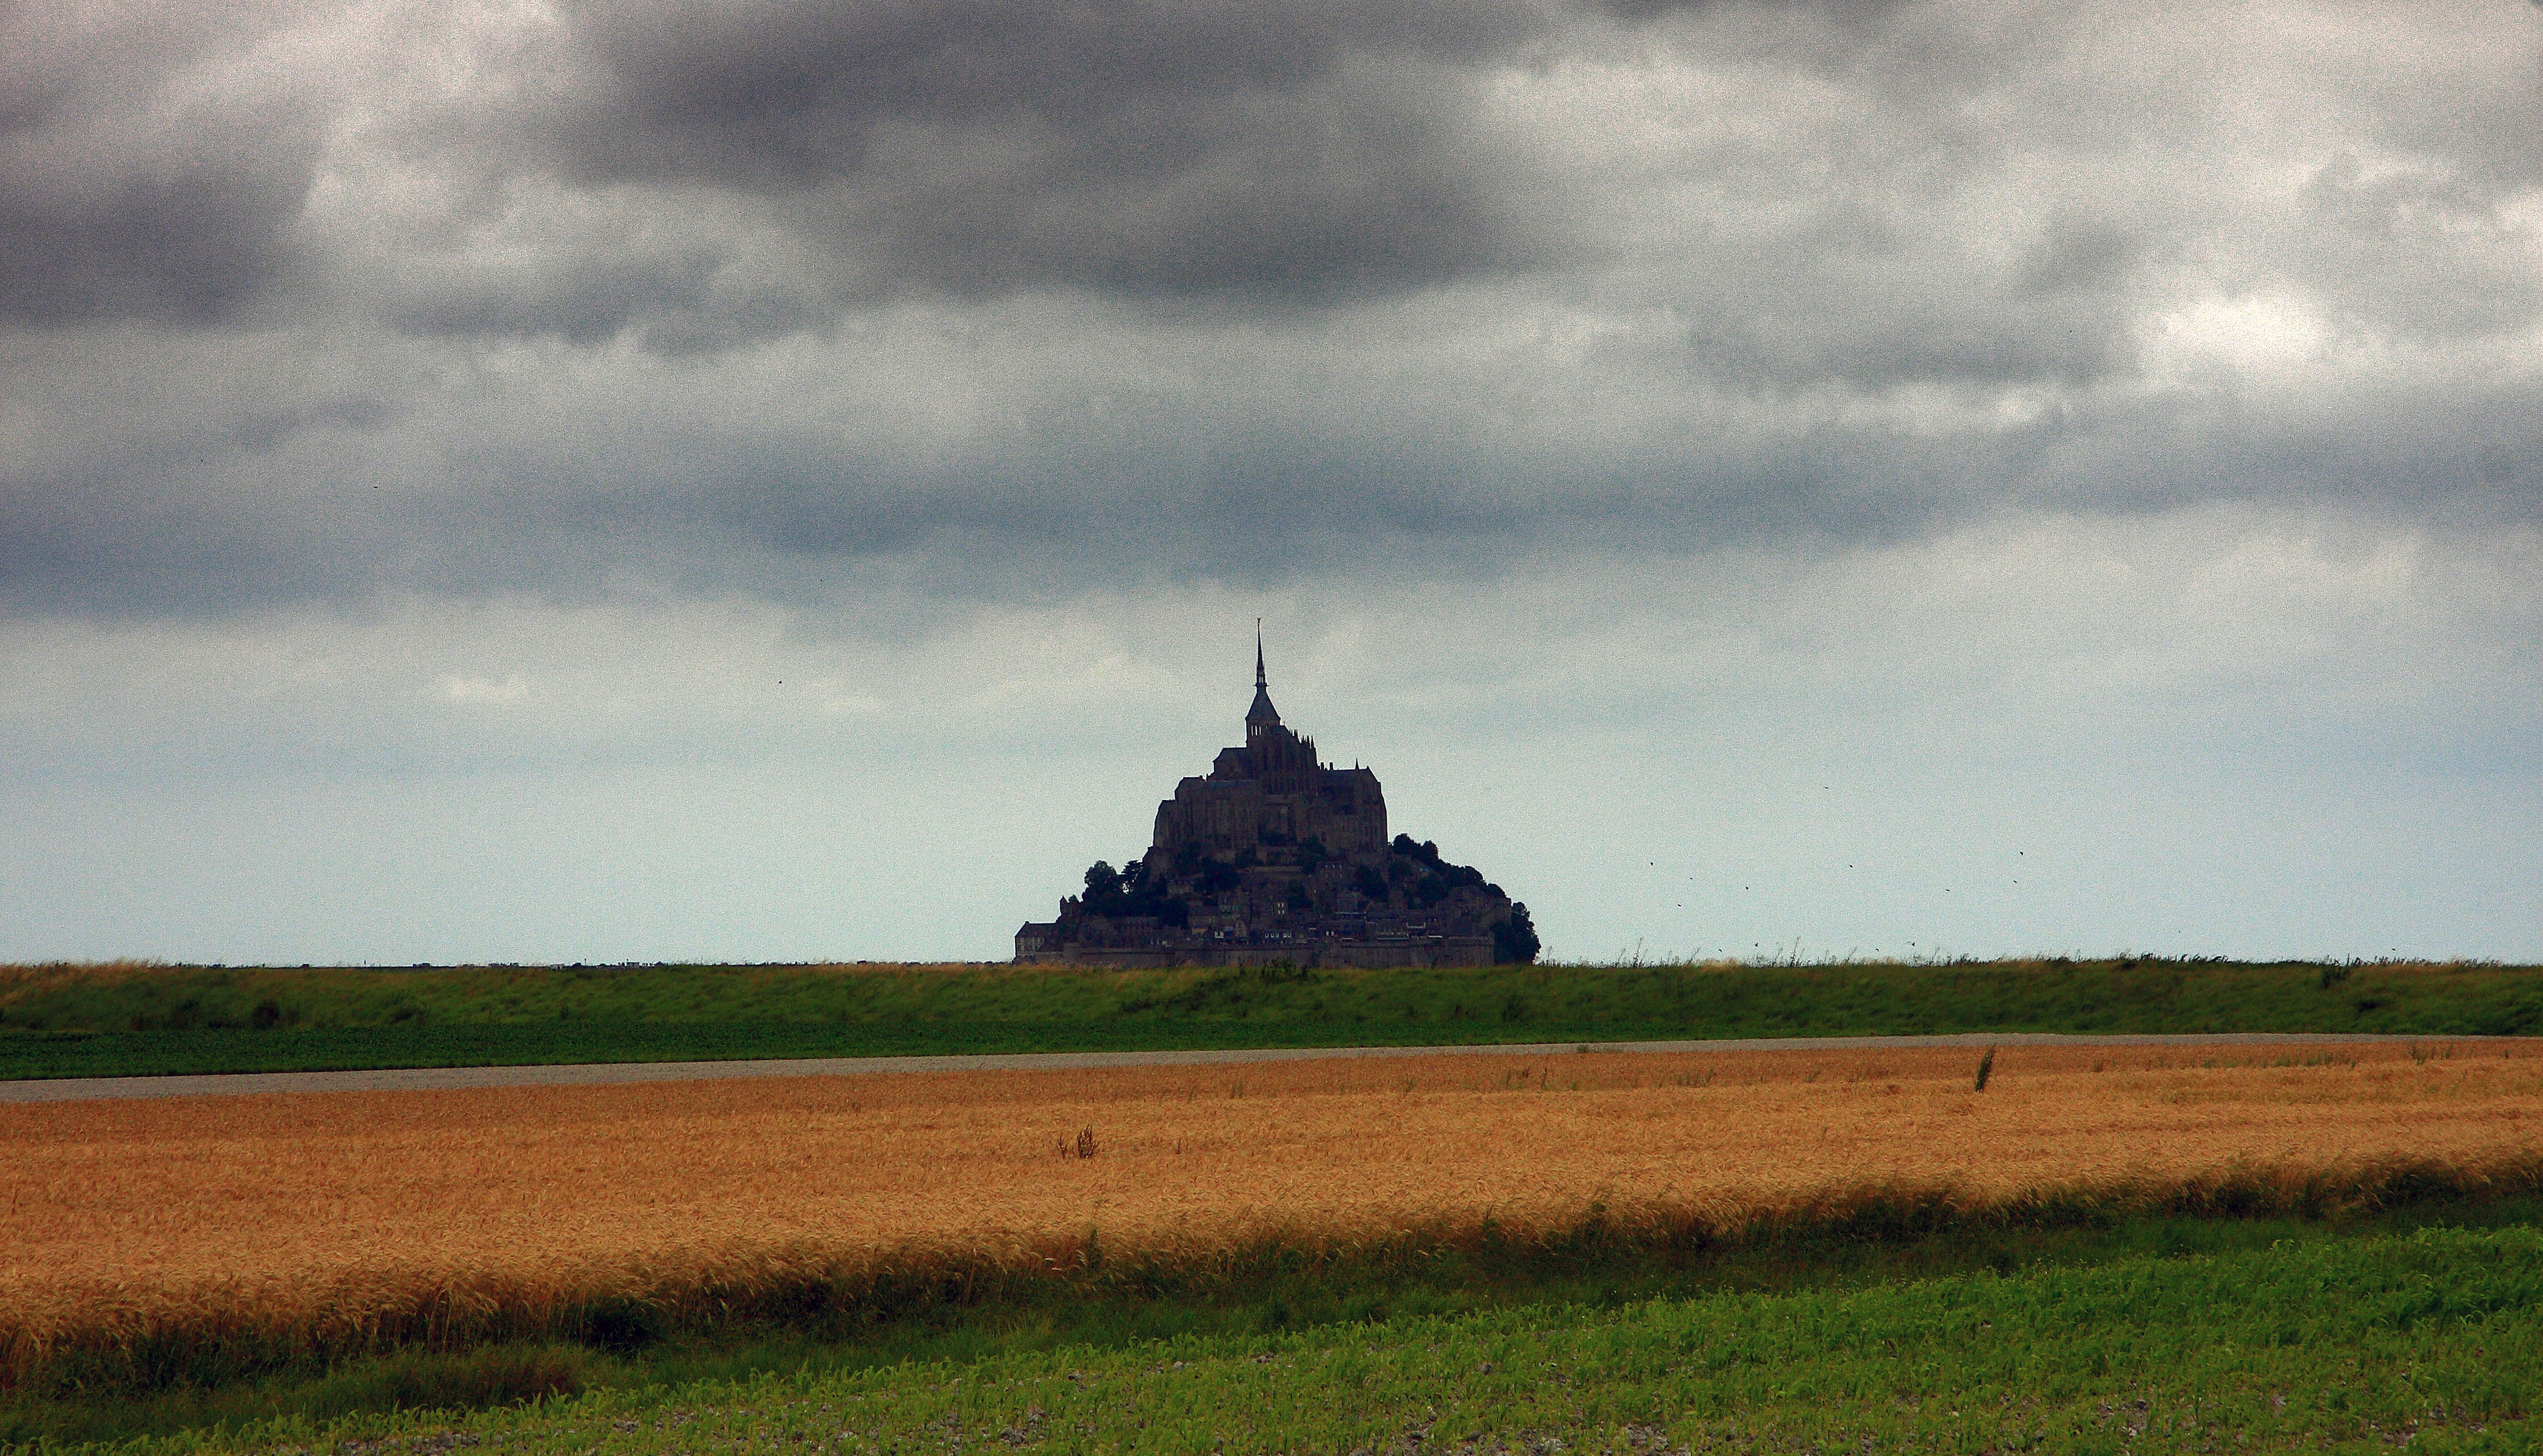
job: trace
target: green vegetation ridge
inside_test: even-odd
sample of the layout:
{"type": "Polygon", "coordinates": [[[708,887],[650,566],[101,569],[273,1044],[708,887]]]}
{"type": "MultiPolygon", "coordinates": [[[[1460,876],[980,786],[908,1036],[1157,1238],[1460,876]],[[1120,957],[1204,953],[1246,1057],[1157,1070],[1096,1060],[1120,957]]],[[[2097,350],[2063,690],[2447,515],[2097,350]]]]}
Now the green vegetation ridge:
{"type": "Polygon", "coordinates": [[[354,1068],[918,1054],[1976,1033],[2373,1033],[2436,1036],[2543,1035],[2543,966],[2474,962],[2340,964],[2124,958],[1926,963],[1479,966],[1433,969],[1090,969],[1044,966],[728,966],[230,967],[127,964],[0,966],[0,1079],[354,1068]]]}
{"type": "Polygon", "coordinates": [[[2543,1438],[2543,1244],[2528,1201],[2457,1227],[2431,1209],[2389,1210],[2368,1226],[2154,1217],[2064,1231],[1962,1228],[1900,1245],[1807,1237],[1694,1270],[1594,1241],[1536,1251],[1529,1268],[1450,1265],[1419,1277],[1353,1281],[1366,1270],[1255,1268],[1242,1287],[1033,1303],[976,1308],[820,1343],[502,1346],[440,1357],[420,1350],[228,1391],[174,1391],[153,1400],[75,1391],[0,1404],[0,1446],[123,1439],[132,1455],[243,1449],[443,1452],[474,1444],[513,1451],[2123,1451],[2144,1449],[2532,1451],[2543,1438]]]}

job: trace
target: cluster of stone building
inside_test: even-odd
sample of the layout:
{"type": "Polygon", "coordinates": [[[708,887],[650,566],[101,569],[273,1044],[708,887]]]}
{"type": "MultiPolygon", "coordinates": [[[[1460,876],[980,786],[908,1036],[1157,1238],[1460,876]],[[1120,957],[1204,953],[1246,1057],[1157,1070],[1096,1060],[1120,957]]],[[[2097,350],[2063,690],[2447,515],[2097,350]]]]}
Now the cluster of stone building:
{"type": "Polygon", "coordinates": [[[1378,778],[1367,768],[1320,764],[1313,741],[1284,727],[1271,701],[1258,644],[1257,683],[1243,746],[1222,749],[1207,775],[1185,778],[1158,810],[1151,848],[1117,873],[1102,864],[1089,872],[1086,893],[1063,900],[1056,921],[1025,924],[1016,936],[1016,959],[1118,966],[1290,964],[1302,966],[1450,965],[1532,959],[1538,947],[1526,910],[1476,872],[1441,860],[1435,846],[1390,835],[1378,778]]]}

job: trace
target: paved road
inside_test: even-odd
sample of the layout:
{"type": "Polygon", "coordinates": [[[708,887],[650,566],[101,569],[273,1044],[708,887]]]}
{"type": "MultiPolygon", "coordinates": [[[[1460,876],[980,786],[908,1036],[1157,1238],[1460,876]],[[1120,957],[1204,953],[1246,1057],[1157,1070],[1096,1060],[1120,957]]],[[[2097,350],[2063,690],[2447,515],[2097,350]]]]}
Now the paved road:
{"type": "Polygon", "coordinates": [[[2048,1045],[2168,1046],[2510,1040],[2504,1038],[2306,1034],[2199,1034],[2156,1035],[1966,1034],[1963,1035],[1428,1046],[903,1056],[370,1070],[0,1081],[0,1103],[364,1091],[593,1085],[771,1077],[847,1076],[897,1073],[1237,1064],[1324,1059],[1480,1054],[1529,1056],[1580,1052],[1705,1053],[1785,1050],[2048,1045]]]}

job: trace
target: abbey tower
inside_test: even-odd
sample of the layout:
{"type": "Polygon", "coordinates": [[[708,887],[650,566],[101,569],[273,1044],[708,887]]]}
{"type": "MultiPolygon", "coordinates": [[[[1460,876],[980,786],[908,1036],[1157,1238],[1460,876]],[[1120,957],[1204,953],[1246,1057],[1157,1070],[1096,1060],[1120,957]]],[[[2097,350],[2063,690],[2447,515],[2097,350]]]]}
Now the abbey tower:
{"type": "Polygon", "coordinates": [[[1340,769],[1318,763],[1314,741],[1283,727],[1268,691],[1261,646],[1258,641],[1256,692],[1245,720],[1246,744],[1221,749],[1208,775],[1183,778],[1171,799],[1160,804],[1147,862],[1154,871],[1189,845],[1231,856],[1251,846],[1314,841],[1333,854],[1382,851],[1387,841],[1387,814],[1378,779],[1366,768],[1340,769]]]}

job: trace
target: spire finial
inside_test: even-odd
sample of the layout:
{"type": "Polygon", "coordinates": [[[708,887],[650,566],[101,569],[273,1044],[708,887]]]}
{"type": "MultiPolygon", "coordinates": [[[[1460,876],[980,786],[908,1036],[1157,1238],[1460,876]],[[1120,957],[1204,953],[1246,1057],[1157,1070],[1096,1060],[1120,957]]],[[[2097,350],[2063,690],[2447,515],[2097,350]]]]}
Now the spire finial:
{"type": "Polygon", "coordinates": [[[1259,688],[1267,686],[1265,667],[1262,632],[1262,618],[1258,617],[1257,622],[1258,651],[1257,674],[1257,684],[1259,688]]]}

